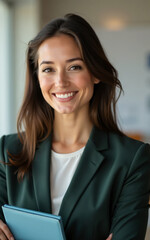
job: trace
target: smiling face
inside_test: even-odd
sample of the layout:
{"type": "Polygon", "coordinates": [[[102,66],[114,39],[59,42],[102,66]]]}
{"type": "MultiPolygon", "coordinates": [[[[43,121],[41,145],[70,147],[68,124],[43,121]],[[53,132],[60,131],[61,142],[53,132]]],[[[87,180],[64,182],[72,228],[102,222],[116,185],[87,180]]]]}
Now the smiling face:
{"type": "Polygon", "coordinates": [[[47,39],[40,45],[38,52],[38,77],[41,90],[44,98],[51,107],[57,112],[67,114],[79,111],[83,108],[88,108],[89,102],[93,95],[94,84],[100,82],[93,77],[89,72],[85,64],[83,59],[79,48],[73,37],[63,34],[61,34],[47,39]]]}

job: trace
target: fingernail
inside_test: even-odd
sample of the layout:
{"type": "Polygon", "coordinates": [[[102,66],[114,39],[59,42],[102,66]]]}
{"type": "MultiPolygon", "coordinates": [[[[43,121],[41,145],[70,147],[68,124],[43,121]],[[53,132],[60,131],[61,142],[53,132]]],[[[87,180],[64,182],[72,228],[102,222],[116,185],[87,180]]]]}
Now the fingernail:
{"type": "Polygon", "coordinates": [[[10,239],[11,240],[15,240],[12,236],[10,239]]]}

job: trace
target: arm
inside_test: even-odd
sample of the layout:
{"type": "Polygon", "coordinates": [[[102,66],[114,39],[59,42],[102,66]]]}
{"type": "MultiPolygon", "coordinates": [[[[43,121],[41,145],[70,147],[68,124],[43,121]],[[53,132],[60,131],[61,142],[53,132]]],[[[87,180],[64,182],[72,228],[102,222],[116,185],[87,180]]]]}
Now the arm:
{"type": "Polygon", "coordinates": [[[6,182],[5,165],[1,162],[4,162],[4,155],[3,151],[4,147],[4,137],[0,139],[0,239],[3,240],[9,239],[12,240],[14,239],[10,231],[7,226],[4,222],[4,217],[2,212],[2,208],[1,208],[3,204],[7,203],[7,189],[6,182]]]}
{"type": "Polygon", "coordinates": [[[4,138],[3,136],[0,140],[0,219],[2,219],[4,222],[4,217],[2,212],[2,208],[1,207],[6,203],[8,203],[7,195],[7,191],[6,176],[6,166],[5,163],[4,165],[5,161],[6,156],[4,155],[8,153],[4,153],[4,138]]]}
{"type": "Polygon", "coordinates": [[[113,234],[113,240],[144,240],[145,235],[146,231],[148,216],[148,209],[149,205],[148,205],[150,189],[150,149],[149,145],[143,144],[136,153],[132,162],[129,170],[121,193],[118,201],[113,215],[111,231],[113,234]]]}

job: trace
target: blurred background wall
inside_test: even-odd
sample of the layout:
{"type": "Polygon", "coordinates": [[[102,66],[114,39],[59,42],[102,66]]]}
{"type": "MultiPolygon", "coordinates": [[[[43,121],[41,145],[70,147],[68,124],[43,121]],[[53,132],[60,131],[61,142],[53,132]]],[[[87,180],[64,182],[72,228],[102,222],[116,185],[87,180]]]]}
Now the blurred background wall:
{"type": "Polygon", "coordinates": [[[25,73],[25,52],[29,40],[32,39],[42,26],[55,17],[62,16],[68,12],[72,12],[81,15],[89,21],[97,33],[108,57],[117,69],[119,74],[119,78],[122,83],[124,89],[124,93],[121,97],[118,104],[118,115],[122,129],[129,135],[141,139],[146,142],[150,142],[150,0],[97,0],[7,0],[0,0],[0,115],[0,135],[11,133],[16,131],[16,120],[23,96],[25,73]]]}
{"type": "Polygon", "coordinates": [[[40,17],[39,0],[7,0],[0,0],[0,136],[4,134],[12,133],[16,131],[16,120],[23,96],[25,75],[25,56],[27,45],[30,39],[34,37],[39,30],[40,26],[40,17]]]}

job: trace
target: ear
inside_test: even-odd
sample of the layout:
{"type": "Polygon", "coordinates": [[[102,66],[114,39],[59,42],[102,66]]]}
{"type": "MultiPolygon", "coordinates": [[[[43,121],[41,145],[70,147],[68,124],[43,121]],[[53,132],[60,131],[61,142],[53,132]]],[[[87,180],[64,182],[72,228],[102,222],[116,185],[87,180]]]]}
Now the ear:
{"type": "Polygon", "coordinates": [[[100,83],[100,80],[96,78],[93,79],[94,84],[96,84],[100,83]]]}

